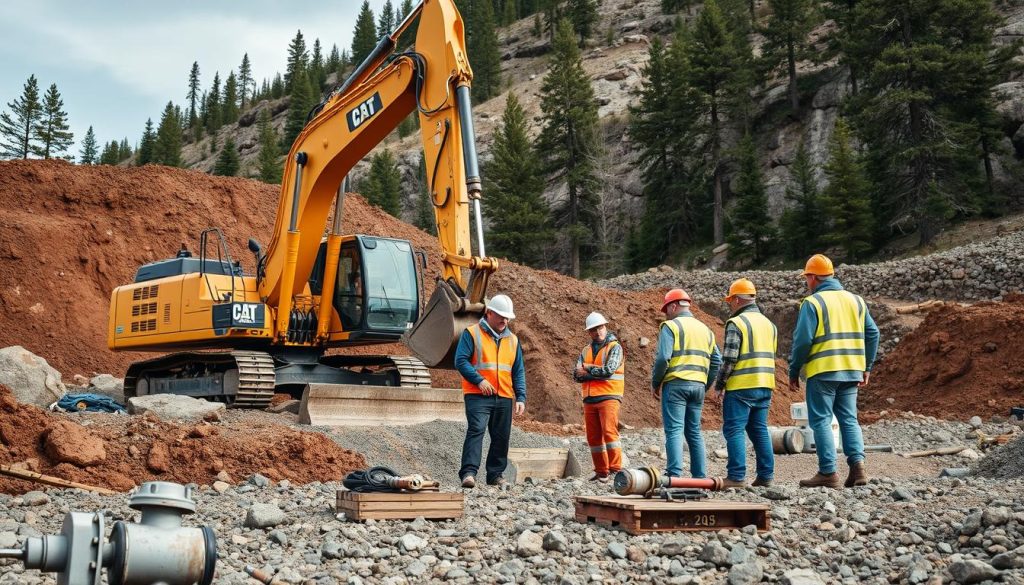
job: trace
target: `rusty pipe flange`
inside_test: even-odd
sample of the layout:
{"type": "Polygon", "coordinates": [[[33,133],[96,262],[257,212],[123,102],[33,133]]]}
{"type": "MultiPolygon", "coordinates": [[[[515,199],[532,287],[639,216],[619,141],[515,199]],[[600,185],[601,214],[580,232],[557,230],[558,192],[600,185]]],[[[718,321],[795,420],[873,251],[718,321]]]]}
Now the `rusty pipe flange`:
{"type": "Polygon", "coordinates": [[[662,480],[657,470],[652,466],[641,468],[637,468],[622,470],[616,473],[613,483],[614,491],[620,495],[634,495],[638,494],[647,497],[652,497],[657,489],[659,488],[662,480]]]}

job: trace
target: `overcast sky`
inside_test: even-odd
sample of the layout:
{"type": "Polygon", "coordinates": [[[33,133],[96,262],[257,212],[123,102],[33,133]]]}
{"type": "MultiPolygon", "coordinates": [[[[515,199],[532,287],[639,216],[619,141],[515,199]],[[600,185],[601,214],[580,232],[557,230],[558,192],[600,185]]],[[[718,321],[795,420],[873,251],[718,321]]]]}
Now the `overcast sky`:
{"type": "MultiPolygon", "coordinates": [[[[91,124],[100,144],[126,137],[134,148],[149,117],[158,125],[161,112],[169,100],[184,106],[191,63],[199,61],[202,88],[207,90],[217,70],[223,79],[240,64],[244,53],[248,53],[257,83],[285,69],[288,44],[300,28],[311,50],[313,39],[320,38],[326,57],[334,43],[341,49],[350,48],[353,26],[362,0],[337,0],[321,2],[291,2],[271,0],[180,0],[160,3],[124,0],[0,0],[0,108],[6,112],[8,103],[19,97],[29,76],[35,73],[42,93],[55,82],[62,96],[76,142],[70,153],[78,156],[79,142],[91,124]]],[[[370,0],[371,7],[377,15],[385,0],[370,0]]]]}

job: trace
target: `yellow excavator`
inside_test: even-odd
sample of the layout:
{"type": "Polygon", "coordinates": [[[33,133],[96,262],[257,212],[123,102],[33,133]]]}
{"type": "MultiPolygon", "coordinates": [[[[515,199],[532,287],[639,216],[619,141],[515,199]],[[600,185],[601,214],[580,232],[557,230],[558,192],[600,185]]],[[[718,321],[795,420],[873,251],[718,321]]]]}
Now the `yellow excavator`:
{"type": "Polygon", "coordinates": [[[275,391],[297,393],[308,384],[386,387],[430,387],[429,367],[451,368],[459,335],[482,314],[489,276],[497,269],[497,261],[486,257],[480,211],[481,184],[470,103],[472,72],[465,49],[464,24],[453,0],[423,0],[390,35],[382,37],[370,55],[315,109],[287,155],[273,236],[266,248],[251,238],[247,245],[255,256],[255,272],[247,275],[232,257],[219,229],[202,231],[197,258],[183,246],[177,257],[140,266],[133,283],[119,286],[111,294],[107,343],[112,350],[177,352],[130,365],[125,378],[125,396],[170,393],[219,400],[237,407],[266,407],[275,391]],[[352,167],[414,111],[418,112],[430,195],[433,204],[443,266],[430,300],[423,307],[420,297],[426,255],[402,239],[340,233],[347,175],[352,167]],[[327,349],[397,342],[402,339],[416,356],[327,355],[327,349]],[[400,52],[395,49],[400,35],[419,18],[414,47],[400,52]],[[475,251],[471,237],[471,210],[475,227],[475,251]]]}

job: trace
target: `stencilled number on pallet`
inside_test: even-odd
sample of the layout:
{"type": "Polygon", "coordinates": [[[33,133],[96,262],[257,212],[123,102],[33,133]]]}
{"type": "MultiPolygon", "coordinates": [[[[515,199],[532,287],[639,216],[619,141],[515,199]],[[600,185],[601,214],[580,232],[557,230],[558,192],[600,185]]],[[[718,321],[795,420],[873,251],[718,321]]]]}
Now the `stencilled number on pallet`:
{"type": "Polygon", "coordinates": [[[715,514],[693,514],[688,519],[693,523],[689,525],[700,527],[713,527],[717,525],[717,519],[715,514]]]}

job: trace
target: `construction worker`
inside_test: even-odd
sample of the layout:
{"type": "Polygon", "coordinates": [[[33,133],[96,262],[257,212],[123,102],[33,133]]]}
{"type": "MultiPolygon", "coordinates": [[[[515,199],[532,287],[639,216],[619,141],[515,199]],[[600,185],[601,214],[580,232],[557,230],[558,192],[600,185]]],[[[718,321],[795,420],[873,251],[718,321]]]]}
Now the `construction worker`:
{"type": "Polygon", "coordinates": [[[715,379],[721,363],[721,357],[712,331],[693,316],[689,309],[691,297],[682,289],[672,289],[665,295],[662,310],[668,318],[661,325],[652,374],[653,396],[661,401],[666,445],[668,476],[682,477],[682,439],[684,435],[689,448],[691,475],[695,478],[706,478],[705,449],[700,426],[701,415],[706,390],[715,379]]]}
{"type": "Polygon", "coordinates": [[[818,459],[818,473],[812,477],[799,482],[802,487],[820,486],[838,488],[840,480],[836,470],[836,450],[830,426],[834,415],[838,419],[844,452],[849,466],[845,487],[867,484],[868,479],[865,470],[862,432],[857,419],[857,390],[867,385],[879,342],[879,331],[863,298],[846,291],[835,277],[831,259],[817,253],[808,260],[803,273],[810,295],[803,300],[795,328],[789,365],[790,389],[796,392],[800,389],[800,371],[805,368],[806,378],[806,395],[809,423],[813,431],[818,459]]]}
{"type": "Polygon", "coordinates": [[[468,427],[462,451],[462,464],[459,474],[463,488],[474,488],[480,462],[484,432],[488,430],[490,445],[486,460],[486,481],[488,485],[500,486],[506,483],[503,474],[506,468],[513,413],[520,416],[525,412],[526,380],[522,350],[518,339],[508,328],[509,322],[515,318],[512,301],[507,295],[497,295],[487,302],[484,316],[462,334],[455,355],[455,365],[461,376],[468,427]]]}
{"type": "Polygon", "coordinates": [[[777,347],[777,330],[773,323],[761,313],[756,303],[756,288],[750,280],[742,278],[732,283],[724,300],[730,307],[731,317],[726,324],[721,368],[716,381],[716,397],[722,400],[723,412],[723,434],[726,441],[728,454],[727,475],[724,481],[725,487],[745,487],[746,465],[746,447],[744,431],[753,444],[756,458],[756,477],[752,485],[766,487],[771,485],[774,474],[774,458],[767,422],[768,413],[775,384],[775,354],[777,347]]]}
{"type": "Polygon", "coordinates": [[[605,316],[593,311],[586,318],[584,327],[592,340],[582,351],[576,362],[573,374],[575,380],[582,383],[585,430],[592,457],[595,473],[590,481],[607,481],[610,475],[618,472],[622,466],[621,447],[618,431],[618,415],[624,391],[624,362],[622,349],[614,334],[608,331],[605,316]]]}

